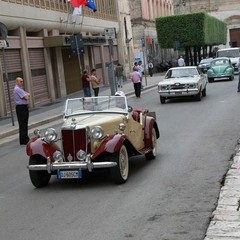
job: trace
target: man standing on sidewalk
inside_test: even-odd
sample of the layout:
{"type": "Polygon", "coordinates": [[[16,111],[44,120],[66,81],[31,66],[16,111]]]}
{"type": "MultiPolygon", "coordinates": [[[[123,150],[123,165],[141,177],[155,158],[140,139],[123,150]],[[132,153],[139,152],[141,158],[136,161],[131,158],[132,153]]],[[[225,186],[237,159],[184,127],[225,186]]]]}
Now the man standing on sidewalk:
{"type": "Polygon", "coordinates": [[[21,145],[25,145],[27,144],[29,140],[28,133],[28,121],[29,117],[28,102],[30,95],[28,92],[24,91],[23,86],[23,79],[19,77],[16,78],[16,83],[14,88],[13,95],[16,106],[16,111],[19,127],[19,140],[21,145]]]}
{"type": "Polygon", "coordinates": [[[137,98],[140,98],[141,92],[141,76],[137,69],[134,69],[136,70],[130,73],[130,78],[132,81],[134,86],[135,94],[137,98]]]}

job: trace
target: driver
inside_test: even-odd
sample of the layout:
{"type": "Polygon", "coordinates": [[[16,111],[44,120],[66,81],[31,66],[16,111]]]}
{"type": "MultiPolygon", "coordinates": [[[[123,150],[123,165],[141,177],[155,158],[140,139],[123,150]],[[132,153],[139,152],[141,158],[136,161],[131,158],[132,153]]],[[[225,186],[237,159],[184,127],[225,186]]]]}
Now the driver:
{"type": "Polygon", "coordinates": [[[90,110],[90,111],[94,110],[94,103],[92,98],[90,97],[87,97],[83,98],[83,109],[86,110],[90,110]]]}

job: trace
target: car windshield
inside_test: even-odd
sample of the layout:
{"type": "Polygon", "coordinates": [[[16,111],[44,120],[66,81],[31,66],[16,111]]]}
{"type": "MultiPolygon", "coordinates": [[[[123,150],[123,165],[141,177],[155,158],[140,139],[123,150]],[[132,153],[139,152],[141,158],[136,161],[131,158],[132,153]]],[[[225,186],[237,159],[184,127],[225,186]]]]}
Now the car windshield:
{"type": "Polygon", "coordinates": [[[239,57],[240,53],[239,49],[228,49],[230,50],[226,50],[218,51],[218,57],[228,57],[230,58],[239,57]]]}
{"type": "Polygon", "coordinates": [[[213,60],[211,63],[212,66],[227,65],[229,65],[229,63],[228,59],[215,59],[217,60],[213,60]]]}
{"type": "Polygon", "coordinates": [[[104,112],[109,113],[115,113],[126,114],[128,113],[128,109],[126,97],[118,96],[104,96],[102,97],[87,97],[77,98],[67,99],[65,105],[64,116],[67,117],[75,115],[87,114],[96,113],[100,113],[104,112]]]}
{"type": "Polygon", "coordinates": [[[198,75],[198,73],[196,69],[197,68],[172,68],[174,69],[169,69],[165,76],[166,79],[171,78],[190,77],[193,77],[194,75],[198,75]]]}
{"type": "Polygon", "coordinates": [[[200,64],[210,63],[212,59],[202,59],[200,62],[200,64]]]}

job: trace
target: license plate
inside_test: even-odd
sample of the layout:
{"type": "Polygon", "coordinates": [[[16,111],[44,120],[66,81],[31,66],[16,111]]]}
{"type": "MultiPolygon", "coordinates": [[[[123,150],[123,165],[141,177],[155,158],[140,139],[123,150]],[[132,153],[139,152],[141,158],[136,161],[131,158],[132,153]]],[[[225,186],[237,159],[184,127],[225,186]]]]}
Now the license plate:
{"type": "Polygon", "coordinates": [[[175,94],[182,94],[182,92],[175,92],[175,94]]]}
{"type": "Polygon", "coordinates": [[[60,179],[75,179],[82,178],[82,172],[81,170],[77,170],[67,171],[58,170],[57,174],[57,178],[60,179]]]}

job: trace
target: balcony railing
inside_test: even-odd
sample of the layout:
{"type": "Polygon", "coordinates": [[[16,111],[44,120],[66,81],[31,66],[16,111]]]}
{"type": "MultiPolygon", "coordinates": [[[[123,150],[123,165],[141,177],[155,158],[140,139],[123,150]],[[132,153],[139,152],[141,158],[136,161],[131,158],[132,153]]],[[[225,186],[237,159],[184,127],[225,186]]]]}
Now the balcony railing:
{"type": "MultiPolygon", "coordinates": [[[[18,4],[20,5],[27,6],[49,10],[60,12],[68,13],[72,13],[73,9],[73,6],[66,0],[0,0],[1,1],[8,2],[14,4],[18,4]]],[[[95,13],[92,10],[87,7],[83,7],[82,9],[82,13],[83,15],[88,17],[100,19],[117,21],[117,17],[115,0],[95,0],[94,2],[96,6],[97,10],[95,13]]]]}

